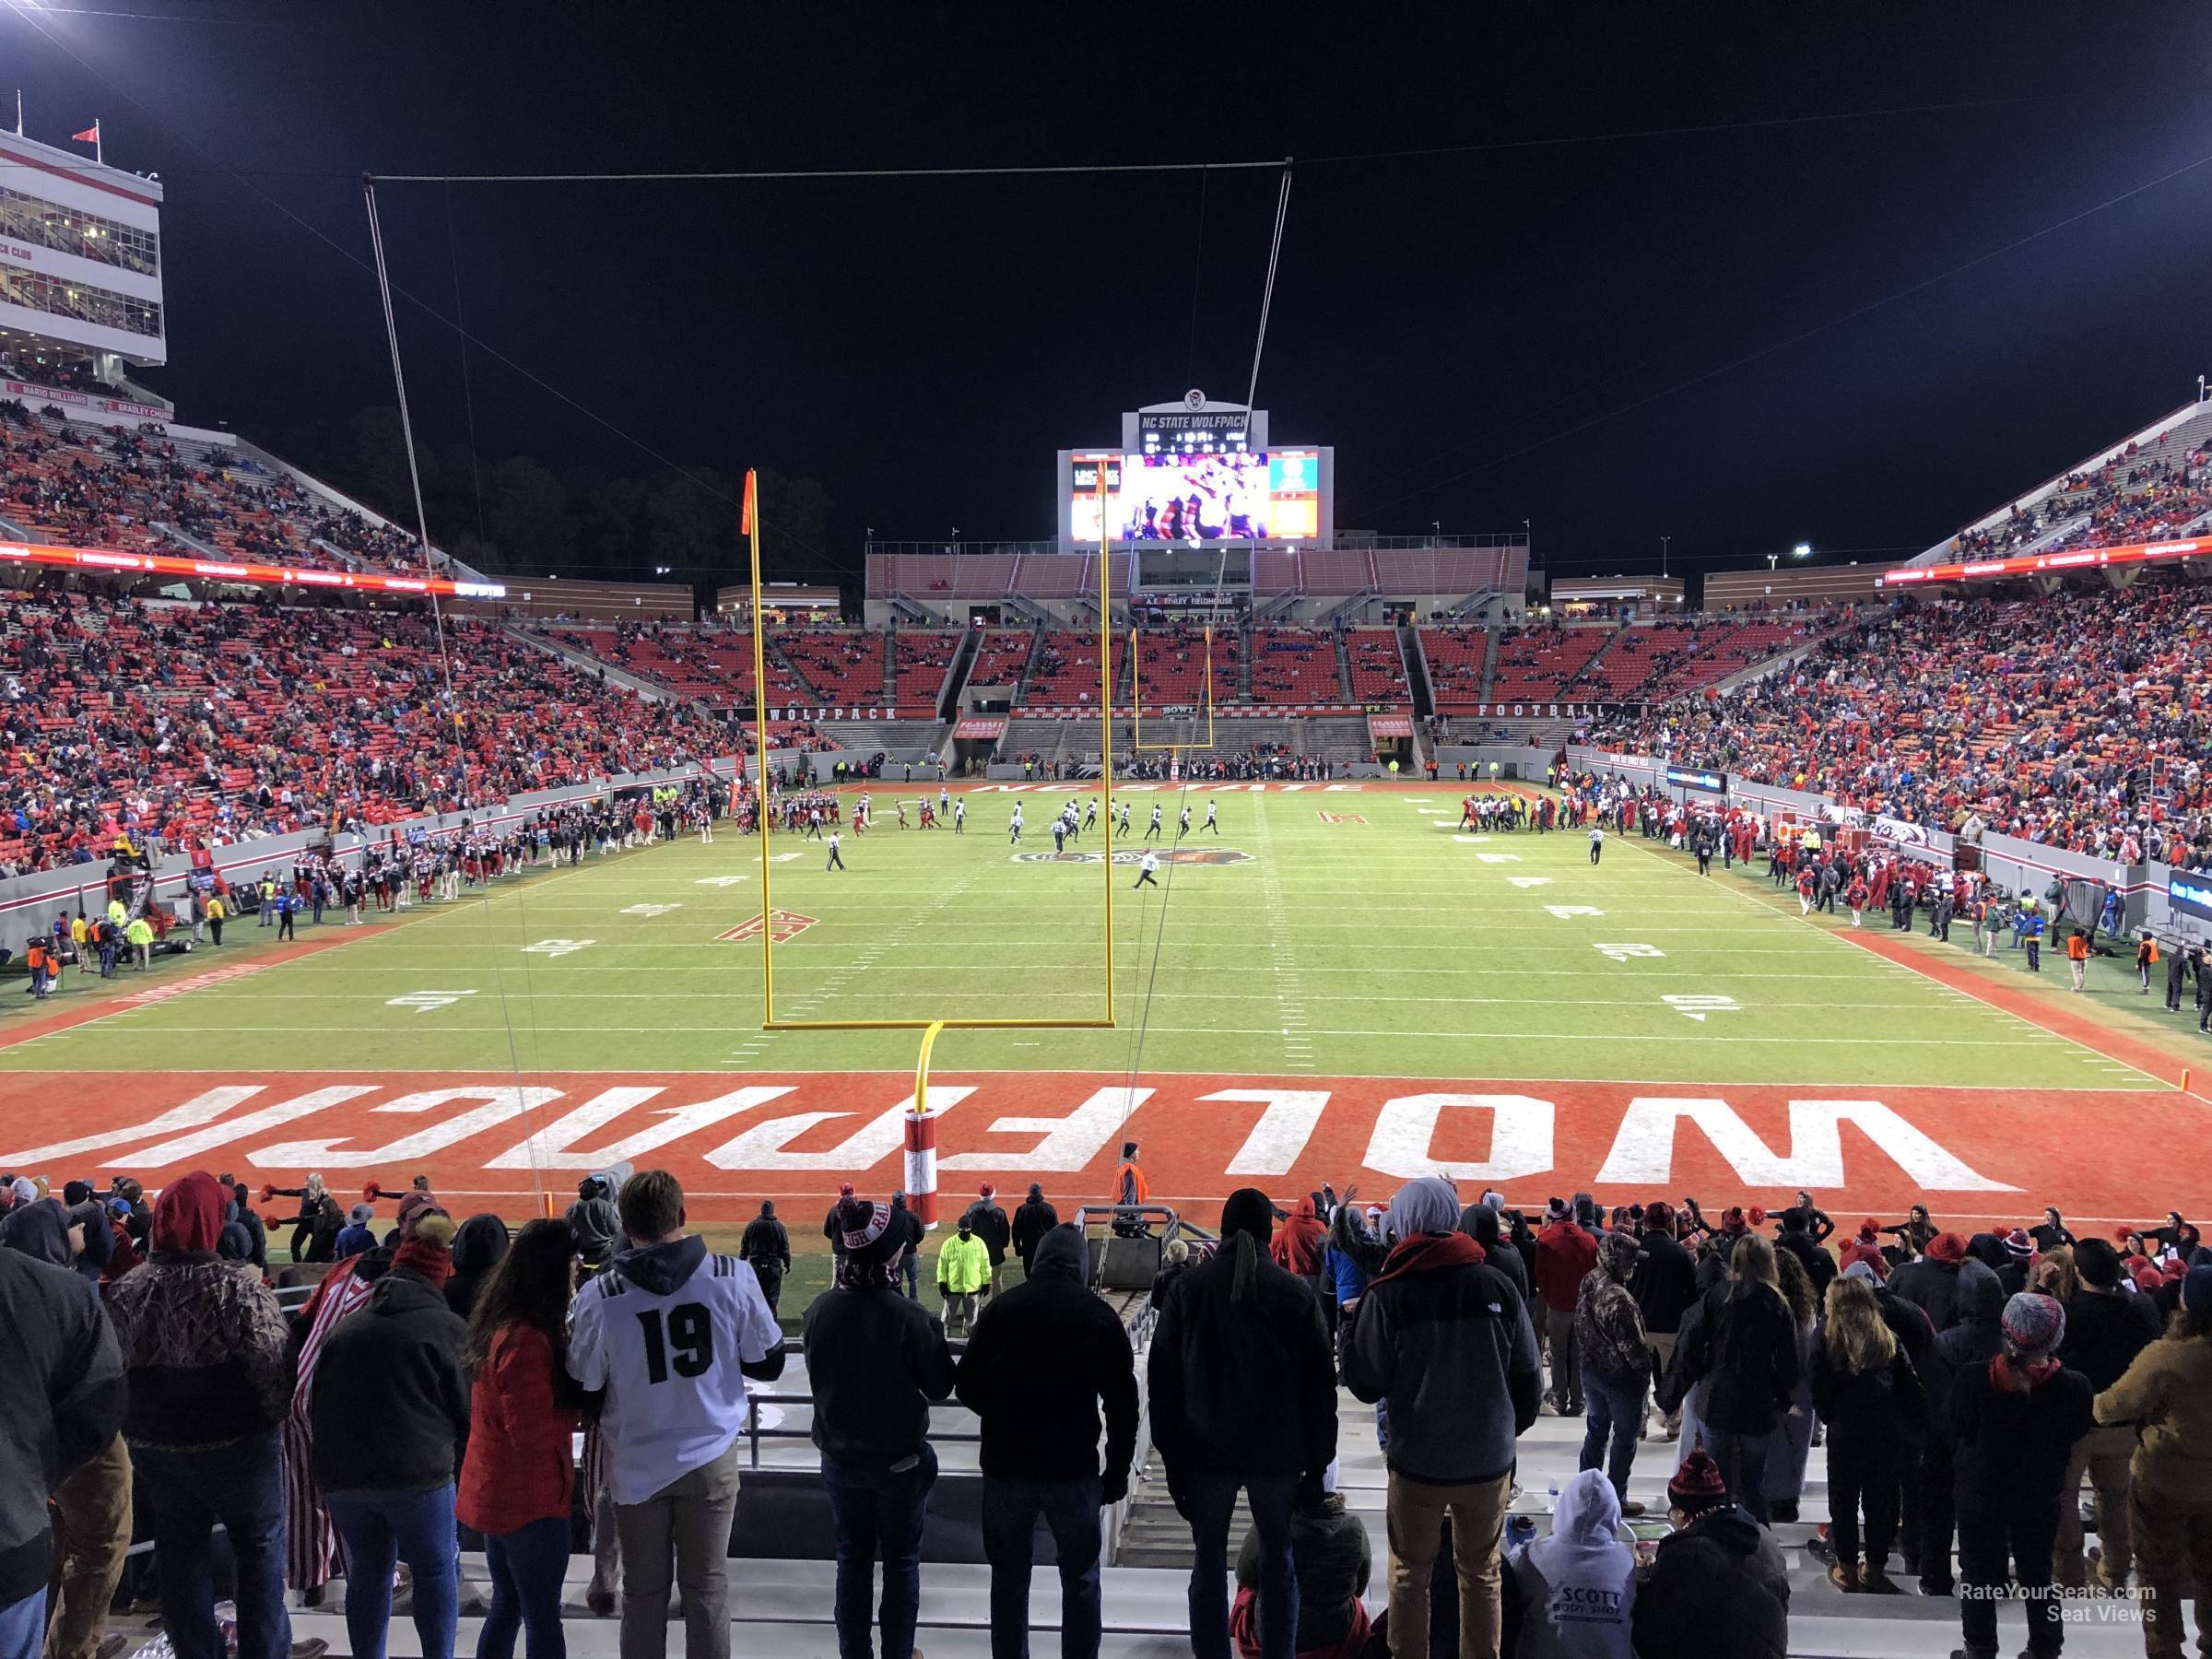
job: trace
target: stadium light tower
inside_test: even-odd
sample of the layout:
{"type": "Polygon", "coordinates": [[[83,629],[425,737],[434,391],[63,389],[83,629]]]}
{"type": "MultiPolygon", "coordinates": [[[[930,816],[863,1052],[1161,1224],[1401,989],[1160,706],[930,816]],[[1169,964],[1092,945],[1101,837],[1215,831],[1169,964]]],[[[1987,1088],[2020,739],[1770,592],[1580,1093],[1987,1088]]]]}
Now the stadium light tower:
{"type": "Polygon", "coordinates": [[[1791,551],[1794,558],[1802,559],[1808,558],[1814,550],[1810,543],[1801,541],[1794,546],[1791,551]]]}
{"type": "Polygon", "coordinates": [[[1662,578],[1666,579],[1668,572],[1668,553],[1671,535],[1662,534],[1659,538],[1662,544],[1662,578]]]}

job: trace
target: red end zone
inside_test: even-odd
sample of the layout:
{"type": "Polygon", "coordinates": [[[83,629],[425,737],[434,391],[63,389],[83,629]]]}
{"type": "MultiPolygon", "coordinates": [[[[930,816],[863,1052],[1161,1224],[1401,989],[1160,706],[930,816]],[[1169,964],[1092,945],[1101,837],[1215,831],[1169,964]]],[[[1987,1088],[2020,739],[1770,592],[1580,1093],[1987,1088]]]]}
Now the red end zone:
{"type": "MultiPolygon", "coordinates": [[[[1493,1185],[1523,1207],[1583,1190],[1612,1204],[1655,1197],[1777,1206],[1806,1187],[1841,1220],[1865,1213],[1894,1218],[1917,1201],[1953,1222],[2030,1220],[2047,1203],[2083,1221],[2137,1220],[2212,1210],[2212,1141],[2194,1100],[2147,1092],[1287,1078],[1171,1075],[1146,1077],[1054,1072],[935,1076],[942,1191],[955,1197],[989,1180],[1012,1192],[1034,1179],[1061,1207],[1108,1196],[1121,1142],[1136,1138],[1154,1196],[1207,1214],[1231,1189],[1253,1184],[1281,1197],[1331,1182],[1379,1198],[1416,1174],[1445,1173],[1468,1195],[1493,1185]]],[[[454,1206],[535,1214],[541,1190],[565,1203],[581,1173],[624,1159],[675,1171],[692,1196],[694,1219],[739,1219],[761,1198],[827,1204],[845,1179],[872,1193],[895,1185],[911,1078],[898,1074],[731,1074],[241,1073],[0,1074],[0,1171],[65,1178],[127,1171],[153,1186],[196,1167],[283,1185],[315,1169],[340,1195],[372,1180],[393,1188],[423,1171],[454,1206]]]]}

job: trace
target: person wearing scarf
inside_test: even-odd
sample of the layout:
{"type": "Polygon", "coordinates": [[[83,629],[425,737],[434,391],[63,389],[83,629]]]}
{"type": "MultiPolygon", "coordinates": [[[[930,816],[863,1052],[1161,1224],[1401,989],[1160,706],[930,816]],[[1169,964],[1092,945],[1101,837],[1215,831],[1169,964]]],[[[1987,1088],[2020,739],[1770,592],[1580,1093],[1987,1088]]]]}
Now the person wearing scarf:
{"type": "Polygon", "coordinates": [[[1996,1600],[2011,1583],[2028,1602],[2029,1652],[2041,1659],[2057,1654],[2063,1642],[2062,1608],[2051,1592],[2059,1505],[2076,1499],[2063,1488],[2072,1446],[2094,1427],[2093,1394],[2086,1377],[2064,1368],[2054,1352],[2065,1333],[2065,1311],[2050,1297],[2020,1292],[2006,1302],[2001,1323],[2003,1347],[1984,1366],[1961,1371],[1953,1381],[1946,1405],[1956,1473],[1961,1617],[1968,1659],[1992,1659],[1997,1650],[1996,1600]]]}
{"type": "Polygon", "coordinates": [[[836,1618],[841,1653],[869,1653],[875,1622],[870,1610],[877,1559],[882,1559],[881,1645],[886,1655],[912,1653],[920,1599],[920,1557],[925,1505],[938,1468],[928,1437],[931,1404],[949,1397],[956,1377],[944,1329],[923,1306],[899,1292],[899,1266],[906,1238],[889,1205],[854,1198],[841,1199],[836,1213],[841,1246],[831,1288],[813,1300],[803,1315],[802,1330],[814,1396],[812,1438],[819,1452],[837,1546],[836,1618]]]}
{"type": "Polygon", "coordinates": [[[1265,1659],[1290,1659],[1299,1622],[1299,1599],[1290,1544],[1293,1504],[1304,1481],[1316,1482],[1335,1454],[1337,1419],[1335,1368],[1322,1311],[1311,1286],[1267,1258],[1276,1209],[1265,1193],[1248,1187],[1233,1193],[1223,1206],[1218,1249],[1182,1273],[1161,1301],[1147,1364],[1154,1443],[1161,1453],[1170,1495],[1193,1531],[1194,1560],[1188,1594],[1189,1628],[1195,1659],[1230,1659],[1229,1532],[1239,1490],[1246,1492],[1260,1541],[1260,1618],[1265,1659]]]}
{"type": "Polygon", "coordinates": [[[365,1303],[330,1332],[315,1372],[309,1404],[313,1432],[313,1472],[343,1544],[347,1569],[346,1617],[351,1653],[360,1659],[382,1659],[391,1612],[393,1571],[403,1559],[413,1574],[413,1618],[425,1659],[452,1659],[458,1617],[458,1561],[454,1513],[456,1478],[469,1420],[469,1384],[462,1356],[467,1327],[444,1300],[454,1229],[449,1217],[418,1210],[365,1303]]]}
{"type": "Polygon", "coordinates": [[[1344,1382],[1358,1399],[1388,1402],[1388,1525],[1391,1541],[1389,1618],[1394,1653],[1429,1652],[1430,1578],[1449,1516],[1456,1571],[1462,1653],[1496,1653],[1500,1636],[1500,1545],[1518,1436],[1535,1422],[1542,1374],[1529,1321],[1510,1279],[1485,1262],[1485,1249],[1459,1229],[1460,1206],[1448,1181],[1427,1176],[1402,1187],[1390,1207],[1388,1228],[1397,1241],[1358,1304],[1344,1346],[1344,1382]]]}
{"type": "Polygon", "coordinates": [[[225,1644],[216,1624],[210,1543],[214,1523],[223,1523],[236,1563],[237,1659],[287,1659],[291,1630],[284,1599],[283,1539],[285,1503],[278,1431],[292,1384],[288,1333],[273,1292],[249,1265],[221,1261],[215,1253],[229,1199],[212,1175],[196,1170],[165,1187],[152,1211],[149,1260],[112,1286],[108,1295],[130,1386],[123,1432],[136,1474],[151,1503],[164,1632],[180,1659],[223,1659],[225,1644]]]}

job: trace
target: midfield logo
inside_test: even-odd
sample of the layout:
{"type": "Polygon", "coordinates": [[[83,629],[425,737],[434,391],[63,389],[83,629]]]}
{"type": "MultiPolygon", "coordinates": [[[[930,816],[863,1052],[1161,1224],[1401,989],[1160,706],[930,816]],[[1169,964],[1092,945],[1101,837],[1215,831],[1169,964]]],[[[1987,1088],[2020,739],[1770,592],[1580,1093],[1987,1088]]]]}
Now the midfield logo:
{"type": "MultiPolygon", "coordinates": [[[[1253,862],[1253,855],[1241,850],[1221,847],[1181,848],[1159,847],[1152,849],[1163,865],[1230,865],[1253,862]]],[[[1094,864],[1100,862],[1102,854],[1093,852],[1068,851],[1058,853],[1025,853],[1012,855],[1012,862],[1030,864],[1094,864]]],[[[1113,862],[1118,865],[1137,865],[1146,854],[1143,848],[1134,850],[1124,847],[1114,852],[1113,862]]]]}
{"type": "MultiPolygon", "coordinates": [[[[782,944],[815,924],[817,919],[777,908],[771,912],[771,943],[782,944]]],[[[742,942],[759,939],[762,919],[757,915],[735,927],[716,935],[720,941],[742,942]]]]}

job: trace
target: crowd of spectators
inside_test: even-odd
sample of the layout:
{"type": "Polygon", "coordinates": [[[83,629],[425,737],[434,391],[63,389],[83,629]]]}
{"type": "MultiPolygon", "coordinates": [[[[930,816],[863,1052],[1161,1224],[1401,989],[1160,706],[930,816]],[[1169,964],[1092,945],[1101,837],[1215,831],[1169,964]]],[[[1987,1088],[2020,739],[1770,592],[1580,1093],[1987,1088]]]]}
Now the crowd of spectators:
{"type": "Polygon", "coordinates": [[[2145,858],[2195,866],[2205,862],[2212,794],[2203,761],[2212,733],[2212,595],[2189,582],[2146,579],[2126,589],[2065,590],[2037,598],[1914,599],[1857,619],[1784,670],[1730,690],[1595,727],[1598,746],[1729,771],[1756,781],[1827,794],[1843,806],[1950,830],[1989,830],[2130,863],[2145,858]]]}
{"type": "Polygon", "coordinates": [[[2012,505],[2002,521],[1986,529],[1963,531],[1952,540],[1952,552],[1962,559],[1998,558],[2052,535],[2040,551],[2123,545],[2175,535],[2212,510],[2212,475],[2205,445],[2183,451],[2168,432],[2147,445],[2129,444],[2104,465],[2072,475],[2032,506],[2012,505]]]}
{"type": "MultiPolygon", "coordinates": [[[[1892,1554],[1924,1595],[1956,1596],[1969,1659],[1994,1659],[2000,1602],[2023,1604],[2034,1654],[2059,1653],[2063,1593],[2138,1596],[2147,1659],[2180,1659],[2193,1587],[2202,1642],[2212,1638],[2212,1253],[2184,1218],[2077,1234],[2057,1211],[1969,1238],[1919,1207],[1843,1235],[1808,1193],[1782,1211],[1653,1200],[1608,1208],[1587,1193],[1525,1208],[1424,1176],[1364,1211],[1325,1186],[1289,1206],[1248,1187],[1223,1205],[1216,1242],[1171,1242],[1151,1293],[1144,1407],[1170,1499],[1190,1530],[1189,1641],[1200,1658],[1775,1659],[1790,1651],[1791,1573],[1776,1525],[1799,1521],[1811,1445],[1826,1433],[1829,1526],[1806,1546],[1845,1595],[1898,1594],[1892,1554]],[[1367,1529],[1336,1495],[1341,1391],[1373,1406],[1387,1477],[1386,1606],[1371,1614],[1367,1529]],[[1544,1413],[1582,1421],[1580,1473],[1556,1491],[1548,1536],[1512,1534],[1519,1441],[1544,1413]],[[1630,1473],[1650,1444],[1668,1459],[1665,1535],[1626,1535],[1630,1473]],[[2085,1491],[2100,1545],[2085,1550],[2085,1491]]],[[[588,1534],[594,1615],[618,1613],[625,1659],[665,1654],[675,1611],[688,1659],[726,1659],[732,1649],[727,1564],[752,1389],[784,1373],[791,1234],[768,1203],[728,1256],[690,1230],[676,1178],[626,1168],[587,1176],[565,1215],[511,1227],[488,1212],[456,1219],[418,1175],[382,1228],[372,1198],[347,1209],[316,1174],[294,1190],[299,1217],[260,1217],[245,1184],[195,1170],[150,1196],[136,1183],[0,1174],[0,1289],[18,1383],[0,1407],[0,1659],[98,1659],[129,1644],[104,1631],[135,1531],[150,1541],[164,1639],[180,1659],[311,1659],[325,1644],[292,1642],[292,1603],[316,1608],[341,1572],[349,1652],[384,1653],[399,1581],[425,1659],[454,1654],[465,1529],[491,1574],[478,1659],[565,1652],[563,1590],[577,1527],[588,1534]],[[218,1624],[213,1531],[226,1532],[235,1637],[218,1624]],[[288,1313],[270,1286],[276,1275],[312,1292],[288,1313]],[[272,1257],[272,1235],[290,1220],[295,1266],[272,1257]]],[[[1092,1243],[1033,1186],[1010,1217],[987,1183],[936,1244],[940,1313],[919,1300],[924,1227],[903,1202],[862,1199],[848,1183],[823,1221],[833,1277],[799,1312],[819,1488],[834,1537],[838,1651],[912,1653],[938,1456],[930,1407],[957,1397],[980,1424],[978,1509],[994,1653],[1026,1653],[1037,1532],[1053,1535],[1065,1653],[1100,1650],[1104,1521],[1135,1479],[1139,1352],[1124,1322],[1090,1290],[1092,1243]]],[[[1118,1191],[1141,1201],[1146,1183],[1129,1142],[1118,1191]]]]}
{"type": "MultiPolygon", "coordinates": [[[[225,559],[312,569],[344,569],[351,565],[415,577],[425,573],[417,538],[320,500],[293,478],[208,443],[180,443],[157,426],[100,429],[32,411],[19,402],[0,402],[0,514],[60,543],[180,557],[205,557],[209,550],[225,559]]],[[[438,573],[452,574],[449,559],[435,556],[438,573]]]]}
{"type": "Polygon", "coordinates": [[[744,732],[688,701],[646,700],[486,625],[446,620],[444,658],[428,614],[141,600],[51,587],[0,592],[0,864],[15,873],[104,856],[118,835],[151,830],[216,845],[342,819],[375,826],[429,810],[472,810],[517,793],[596,776],[684,764],[737,750],[744,732]]]}

